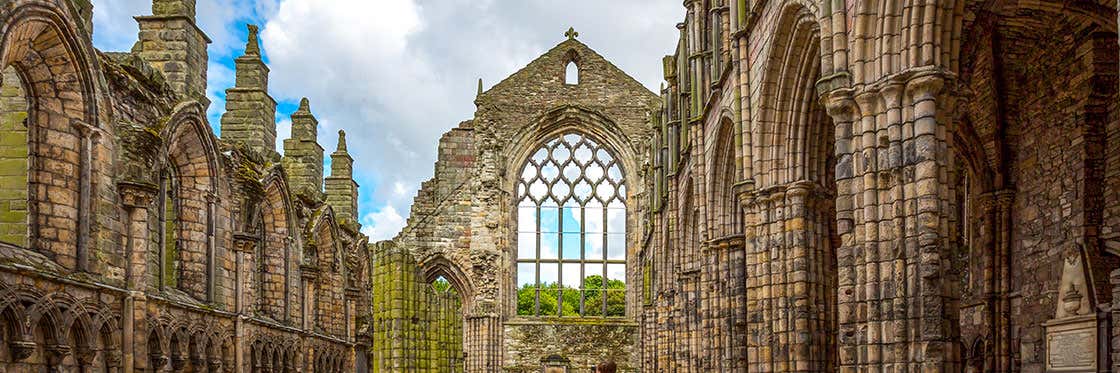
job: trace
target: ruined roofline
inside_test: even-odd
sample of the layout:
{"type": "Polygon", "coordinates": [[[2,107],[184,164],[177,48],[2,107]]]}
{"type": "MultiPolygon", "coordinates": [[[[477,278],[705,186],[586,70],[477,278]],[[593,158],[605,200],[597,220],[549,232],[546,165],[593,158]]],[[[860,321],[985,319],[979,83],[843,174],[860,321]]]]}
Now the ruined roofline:
{"type": "Polygon", "coordinates": [[[630,84],[641,88],[642,92],[652,98],[659,98],[660,96],[651,91],[640,82],[620,68],[611,61],[597,51],[575,38],[571,38],[561,42],[535,58],[488,89],[481,91],[475,99],[476,103],[494,90],[504,88],[508,85],[513,84],[511,80],[516,77],[525,72],[531,67],[537,64],[541,64],[547,58],[564,50],[571,49],[585,49],[590,55],[582,58],[591,57],[601,59],[608,67],[627,79],[630,84]]]}

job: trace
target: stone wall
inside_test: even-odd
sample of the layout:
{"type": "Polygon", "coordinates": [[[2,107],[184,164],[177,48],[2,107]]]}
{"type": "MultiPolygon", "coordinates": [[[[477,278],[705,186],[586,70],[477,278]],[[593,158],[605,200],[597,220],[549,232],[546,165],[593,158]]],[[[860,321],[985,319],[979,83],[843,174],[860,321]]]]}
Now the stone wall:
{"type": "Polygon", "coordinates": [[[436,284],[423,277],[418,264],[408,252],[397,247],[390,242],[374,244],[373,297],[374,311],[371,324],[373,339],[371,366],[373,372],[455,372],[463,370],[463,319],[461,298],[457,291],[451,288],[436,288],[436,284]]]}
{"type": "Polygon", "coordinates": [[[638,222],[645,209],[642,166],[647,160],[648,142],[652,133],[647,114],[656,106],[656,96],[575,38],[574,30],[569,38],[506,79],[478,94],[476,116],[441,138],[434,178],[424,183],[414,203],[408,225],[393,242],[415,254],[425,275],[444,275],[464,295],[466,370],[473,372],[506,370],[523,371],[539,369],[542,357],[562,352],[582,369],[593,362],[615,357],[625,369],[637,369],[636,328],[639,277],[633,259],[643,228],[638,222]],[[616,154],[624,171],[627,188],[627,231],[626,316],[618,319],[557,321],[517,315],[514,263],[516,259],[517,231],[514,209],[515,184],[525,161],[542,143],[570,131],[582,133],[616,154]],[[603,328],[603,341],[567,338],[588,329],[603,328]],[[578,66],[579,84],[565,84],[565,67],[571,62],[578,66]],[[537,326],[548,333],[536,336],[537,326]],[[562,341],[580,340],[576,345],[562,341]]]}
{"type": "MultiPolygon", "coordinates": [[[[102,371],[278,371],[331,372],[355,371],[369,344],[369,316],[370,258],[366,240],[355,223],[342,226],[321,194],[295,198],[266,127],[251,136],[262,141],[255,149],[241,139],[216,137],[205,116],[206,36],[195,24],[193,0],[155,0],[152,16],[140,17],[140,40],[132,53],[104,53],[91,47],[89,2],[64,0],[25,0],[0,6],[0,22],[6,30],[0,44],[20,46],[3,50],[2,125],[4,129],[3,159],[16,165],[0,171],[0,190],[24,191],[25,219],[8,216],[16,195],[5,194],[1,223],[19,221],[23,234],[0,227],[0,330],[6,345],[0,349],[0,370],[72,370],[80,367],[102,371]]],[[[267,67],[247,63],[254,86],[267,98],[267,67]]],[[[271,111],[238,111],[239,118],[255,123],[275,123],[271,111]]],[[[357,196],[349,192],[333,198],[348,204],[357,196]]],[[[259,48],[254,40],[247,49],[259,48]]]]}
{"type": "Polygon", "coordinates": [[[14,69],[9,68],[3,71],[3,79],[0,84],[0,130],[4,134],[0,139],[0,241],[22,246],[27,245],[28,233],[27,224],[28,186],[27,173],[29,162],[28,156],[27,101],[20,79],[14,69]]]}

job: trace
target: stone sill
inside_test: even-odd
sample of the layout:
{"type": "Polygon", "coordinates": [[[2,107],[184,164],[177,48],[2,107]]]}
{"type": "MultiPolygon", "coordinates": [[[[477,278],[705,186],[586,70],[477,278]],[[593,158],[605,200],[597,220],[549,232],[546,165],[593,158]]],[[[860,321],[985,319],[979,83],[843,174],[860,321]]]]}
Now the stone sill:
{"type": "Polygon", "coordinates": [[[549,325],[576,326],[604,326],[637,327],[639,326],[637,322],[628,318],[587,318],[565,317],[524,318],[519,317],[508,320],[503,324],[510,326],[526,326],[549,325]]]}

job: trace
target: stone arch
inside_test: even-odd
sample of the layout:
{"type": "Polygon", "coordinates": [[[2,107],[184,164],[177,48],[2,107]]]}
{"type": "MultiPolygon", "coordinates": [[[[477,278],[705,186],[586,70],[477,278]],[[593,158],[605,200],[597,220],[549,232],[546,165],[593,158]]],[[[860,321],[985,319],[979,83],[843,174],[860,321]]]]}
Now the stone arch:
{"type": "Polygon", "coordinates": [[[297,232],[291,199],[291,194],[282,169],[277,168],[262,181],[264,188],[264,196],[261,202],[261,218],[260,222],[262,249],[257,260],[258,292],[257,297],[262,313],[276,320],[287,320],[291,319],[292,275],[292,263],[297,261],[293,252],[293,233],[297,232]]]}
{"type": "Polygon", "coordinates": [[[769,291],[784,296],[764,295],[748,302],[746,313],[752,317],[745,327],[748,335],[761,334],[788,342],[788,349],[767,350],[768,343],[748,338],[748,356],[767,355],[774,367],[796,363],[811,371],[834,371],[838,362],[836,324],[837,276],[836,254],[839,243],[837,233],[834,127],[818,97],[817,85],[822,73],[820,51],[820,25],[811,7],[798,2],[788,2],[773,7],[774,35],[763,54],[766,62],[761,70],[760,91],[754,102],[758,109],[751,129],[751,172],[756,185],[746,196],[744,225],[747,294],[769,291]],[[764,321],[754,321],[759,320],[788,319],[788,323],[775,327],[764,321]],[[800,300],[791,306],[786,300],[792,293],[800,300]]]}
{"type": "Polygon", "coordinates": [[[817,101],[815,83],[820,75],[819,40],[819,26],[807,8],[799,5],[787,5],[778,16],[776,35],[786,36],[773,39],[764,71],[762,88],[758,105],[760,114],[752,135],[755,142],[752,152],[753,170],[757,176],[757,187],[764,188],[803,180],[823,183],[830,180],[827,174],[827,158],[821,158],[822,147],[831,146],[834,141],[826,134],[832,127],[825,125],[831,122],[822,107],[817,101]]]}
{"type": "Polygon", "coordinates": [[[853,79],[856,84],[869,84],[883,77],[912,68],[930,66],[956,72],[959,68],[959,53],[961,46],[961,22],[963,18],[966,0],[946,0],[914,3],[906,6],[897,1],[881,0],[859,0],[852,9],[854,20],[851,40],[853,68],[853,79]]]}
{"type": "Polygon", "coordinates": [[[209,301],[214,298],[215,272],[215,231],[214,210],[217,197],[218,163],[217,142],[205,119],[205,112],[197,102],[187,102],[176,107],[161,134],[166,146],[161,155],[166,175],[160,187],[161,212],[163,217],[163,240],[159,246],[161,262],[165,267],[161,272],[164,277],[161,285],[172,285],[198,299],[209,301]],[[205,258],[201,261],[185,258],[205,258]],[[179,269],[172,268],[178,263],[179,269]]]}
{"type": "Polygon", "coordinates": [[[91,324],[90,329],[94,334],[93,361],[90,365],[94,366],[98,372],[106,372],[119,370],[122,366],[121,343],[120,314],[112,309],[107,305],[94,298],[87,298],[83,302],[85,308],[90,315],[91,324]]]}
{"type": "Polygon", "coordinates": [[[433,254],[423,259],[419,264],[421,272],[426,283],[431,283],[442,277],[447,280],[451,285],[459,294],[463,303],[463,307],[466,308],[471,304],[474,296],[474,286],[472,277],[462,270],[461,267],[441,254],[433,254]]]}
{"type": "Polygon", "coordinates": [[[305,253],[305,255],[314,255],[315,266],[318,270],[318,280],[314,285],[314,324],[328,334],[337,335],[341,334],[344,328],[342,317],[337,310],[341,310],[344,304],[343,298],[344,277],[342,261],[344,257],[341,246],[336,218],[330,206],[326,206],[319,211],[307,229],[309,239],[305,239],[305,247],[316,251],[312,253],[305,253]]]}
{"type": "Polygon", "coordinates": [[[741,233],[741,208],[737,197],[734,191],[735,184],[739,182],[739,161],[735,137],[735,126],[731,115],[726,113],[720,121],[716,133],[713,158],[706,163],[711,165],[709,191],[710,199],[708,205],[713,207],[709,209],[710,216],[710,236],[714,238],[724,237],[741,233]]]}
{"type": "MultiPolygon", "coordinates": [[[[644,184],[639,173],[638,155],[643,153],[638,149],[637,141],[632,141],[617,123],[596,111],[576,105],[563,105],[544,113],[519,129],[512,137],[511,145],[503,154],[505,177],[503,190],[509,191],[508,201],[511,211],[515,211],[517,202],[514,195],[521,172],[530,156],[549,141],[559,137],[568,132],[577,132],[598,143],[602,148],[607,149],[618,163],[624,176],[626,188],[626,233],[625,241],[627,249],[637,247],[636,243],[638,227],[633,226],[637,220],[636,212],[635,195],[644,184]]],[[[637,255],[628,251],[625,256],[627,269],[638,268],[637,255]]],[[[514,276],[504,276],[502,286],[515,294],[517,285],[514,280],[514,276]]],[[[626,280],[626,294],[637,294],[636,281],[626,280]]],[[[504,306],[507,311],[516,314],[517,308],[516,296],[504,306]]],[[[516,225],[517,214],[509,213],[508,217],[511,227],[516,225]]],[[[515,245],[517,232],[510,230],[509,242],[515,245]]],[[[634,302],[629,300],[626,304],[628,315],[634,302]]],[[[515,266],[516,261],[512,260],[507,264],[511,267],[515,266]]]]}
{"type": "MultiPolygon", "coordinates": [[[[14,67],[22,83],[28,106],[27,133],[28,156],[24,161],[26,175],[27,205],[16,208],[26,218],[26,222],[10,222],[9,228],[16,229],[14,225],[26,224],[27,246],[44,255],[68,270],[88,270],[88,242],[90,227],[90,174],[92,146],[100,134],[95,74],[96,62],[92,48],[84,38],[76,16],[72,15],[68,6],[63,1],[20,1],[7,5],[0,13],[0,68],[14,67]]],[[[20,170],[12,170],[19,180],[20,170]]]]}
{"type": "MultiPolygon", "coordinates": [[[[638,177],[631,170],[638,170],[637,155],[641,153],[633,142],[625,134],[618,124],[596,111],[575,105],[563,105],[543,114],[524,126],[515,133],[510,143],[515,145],[508,148],[503,158],[505,162],[503,169],[507,170],[503,188],[512,192],[517,182],[517,176],[526,159],[544,143],[567,131],[576,131],[586,134],[608,148],[615,152],[616,158],[620,160],[624,171],[631,178],[638,177]]],[[[629,191],[630,197],[638,191],[633,188],[629,191]]],[[[631,182],[635,188],[640,184],[631,182]]]]}

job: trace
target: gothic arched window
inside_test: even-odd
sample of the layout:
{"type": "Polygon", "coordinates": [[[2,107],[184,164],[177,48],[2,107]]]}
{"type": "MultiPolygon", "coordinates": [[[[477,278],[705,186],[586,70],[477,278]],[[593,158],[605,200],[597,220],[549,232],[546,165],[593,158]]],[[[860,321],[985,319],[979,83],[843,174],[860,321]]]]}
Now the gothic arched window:
{"type": "Polygon", "coordinates": [[[622,165],[610,151],[594,140],[578,133],[570,132],[546,142],[529,157],[521,171],[516,189],[517,207],[517,258],[518,316],[596,316],[618,317],[625,316],[626,278],[626,187],[622,165]]]}

